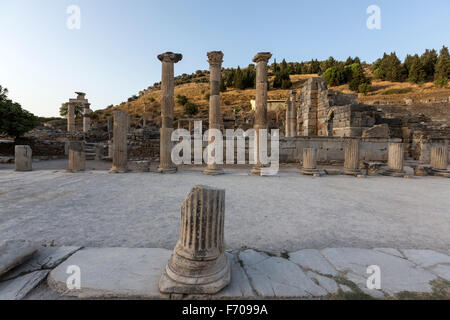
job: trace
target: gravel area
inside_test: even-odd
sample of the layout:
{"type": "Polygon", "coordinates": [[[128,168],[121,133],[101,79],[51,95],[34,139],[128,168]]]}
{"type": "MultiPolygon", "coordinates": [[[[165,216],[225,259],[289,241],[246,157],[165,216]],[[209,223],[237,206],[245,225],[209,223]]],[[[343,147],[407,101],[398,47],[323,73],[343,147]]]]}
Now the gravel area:
{"type": "Polygon", "coordinates": [[[7,167],[0,171],[0,239],[24,239],[64,246],[115,247],[150,247],[172,249],[178,240],[180,209],[182,202],[195,184],[203,184],[226,189],[226,242],[229,249],[248,247],[271,251],[292,251],[305,248],[350,247],[370,248],[383,247],[448,250],[450,246],[450,180],[438,177],[416,177],[408,179],[388,177],[371,177],[360,179],[344,176],[328,176],[317,178],[299,175],[295,170],[282,171],[277,177],[248,176],[247,170],[234,170],[226,175],[211,177],[194,170],[181,171],[174,175],[163,175],[155,173],[132,173],[113,175],[98,170],[77,174],[65,173],[61,170],[41,170],[25,173],[14,172],[7,167]]]}

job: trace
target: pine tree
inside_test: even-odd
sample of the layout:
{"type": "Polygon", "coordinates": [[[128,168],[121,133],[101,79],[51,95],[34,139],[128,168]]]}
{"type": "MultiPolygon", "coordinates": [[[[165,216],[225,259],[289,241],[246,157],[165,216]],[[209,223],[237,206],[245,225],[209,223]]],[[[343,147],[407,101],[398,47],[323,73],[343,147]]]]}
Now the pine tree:
{"type": "Polygon", "coordinates": [[[449,51],[447,47],[443,46],[443,47],[440,52],[440,53],[435,69],[434,80],[436,84],[442,87],[447,86],[450,78],[450,58],[449,51]]]}
{"type": "Polygon", "coordinates": [[[408,81],[414,83],[423,83],[425,79],[426,75],[422,64],[418,55],[415,55],[412,59],[412,63],[409,70],[408,74],[408,81]]]}
{"type": "Polygon", "coordinates": [[[431,79],[434,77],[436,62],[437,64],[438,56],[436,50],[432,50],[426,49],[425,54],[424,52],[420,58],[420,61],[423,66],[427,79],[431,79]]]}

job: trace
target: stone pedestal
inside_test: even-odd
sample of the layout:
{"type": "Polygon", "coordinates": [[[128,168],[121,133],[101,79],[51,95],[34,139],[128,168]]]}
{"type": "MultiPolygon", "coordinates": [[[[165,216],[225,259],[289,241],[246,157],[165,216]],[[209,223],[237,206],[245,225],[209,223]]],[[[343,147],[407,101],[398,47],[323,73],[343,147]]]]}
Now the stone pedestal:
{"type": "MultiPolygon", "coordinates": [[[[208,60],[210,67],[210,90],[209,113],[209,129],[215,129],[220,130],[221,126],[220,98],[220,90],[221,72],[221,68],[223,60],[223,53],[220,51],[207,52],[208,60]]],[[[211,175],[219,175],[224,173],[223,171],[222,164],[218,164],[215,160],[213,163],[207,165],[207,167],[204,171],[204,174],[211,175]]],[[[212,141],[210,137],[209,142],[210,144],[212,141]]]]}
{"type": "Polygon", "coordinates": [[[357,176],[361,174],[360,166],[359,153],[359,143],[360,143],[359,139],[349,139],[346,141],[345,148],[345,155],[344,170],[344,174],[357,176]]]}
{"type": "Polygon", "coordinates": [[[268,52],[263,52],[256,55],[253,60],[256,64],[256,87],[255,110],[254,123],[255,137],[254,141],[255,145],[255,164],[252,169],[250,173],[260,175],[261,173],[261,169],[264,165],[261,163],[260,154],[260,129],[263,129],[267,130],[267,65],[269,60],[272,56],[272,54],[268,52]]]}
{"type": "Polygon", "coordinates": [[[161,117],[162,119],[160,133],[160,165],[157,172],[166,173],[174,173],[178,170],[172,161],[171,156],[172,146],[171,135],[173,131],[174,95],[174,64],[178,62],[182,59],[182,54],[168,52],[158,55],[158,59],[162,62],[161,100],[161,117]]]}
{"type": "Polygon", "coordinates": [[[403,143],[390,143],[388,149],[388,168],[381,174],[386,175],[404,177],[405,173],[403,169],[404,155],[404,150],[403,143]]]}
{"type": "Polygon", "coordinates": [[[86,158],[83,143],[81,142],[70,142],[69,145],[69,157],[68,172],[76,172],[85,171],[86,167],[86,158]]]}
{"type": "Polygon", "coordinates": [[[430,166],[431,164],[433,174],[439,176],[450,177],[450,170],[448,170],[448,143],[445,141],[441,141],[443,142],[434,143],[431,148],[431,157],[430,166]]]}
{"type": "Polygon", "coordinates": [[[297,111],[296,96],[297,94],[295,90],[290,91],[290,96],[289,100],[286,102],[286,131],[285,136],[288,137],[295,137],[297,134],[297,111]]]}
{"type": "Polygon", "coordinates": [[[110,173],[124,173],[128,171],[128,166],[127,143],[127,121],[128,117],[126,112],[118,109],[114,111],[114,118],[113,141],[113,164],[110,173]]]}
{"type": "Polygon", "coordinates": [[[304,148],[303,151],[303,163],[302,167],[300,171],[302,174],[309,175],[316,175],[320,174],[319,170],[317,168],[316,150],[313,148],[304,148]]]}
{"type": "Polygon", "coordinates": [[[225,197],[225,190],[216,189],[205,186],[195,186],[183,203],[181,211],[181,234],[172,256],[159,283],[160,291],[164,293],[187,294],[215,294],[228,285],[231,279],[231,270],[229,260],[225,253],[224,231],[225,197]]]}
{"type": "Polygon", "coordinates": [[[67,131],[70,132],[74,132],[76,131],[75,122],[75,105],[72,103],[68,103],[67,118],[67,131]]]}
{"type": "Polygon", "coordinates": [[[32,171],[32,151],[30,147],[31,146],[23,145],[16,145],[15,148],[15,171],[32,171]]]}

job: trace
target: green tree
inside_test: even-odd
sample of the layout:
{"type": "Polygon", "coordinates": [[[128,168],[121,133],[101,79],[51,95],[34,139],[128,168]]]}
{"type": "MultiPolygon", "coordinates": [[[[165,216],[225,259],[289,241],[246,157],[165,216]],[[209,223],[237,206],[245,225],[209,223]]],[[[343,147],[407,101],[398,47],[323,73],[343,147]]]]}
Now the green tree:
{"type": "MultiPolygon", "coordinates": [[[[74,105],[74,109],[75,117],[82,117],[83,113],[83,108],[82,104],[77,104],[79,103],[75,104],[74,105]]],[[[59,112],[60,112],[61,117],[67,117],[69,103],[63,103],[60,108],[59,112]]]]}
{"type": "Polygon", "coordinates": [[[408,72],[408,81],[414,83],[423,83],[426,77],[426,73],[425,72],[422,64],[418,55],[415,55],[411,60],[412,62],[408,72]]]}
{"type": "Polygon", "coordinates": [[[8,90],[0,85],[0,133],[16,138],[23,136],[27,132],[39,125],[38,118],[31,113],[23,109],[20,104],[13,101],[7,98],[8,90]]]}
{"type": "Polygon", "coordinates": [[[349,89],[353,91],[362,93],[367,94],[371,87],[371,83],[370,79],[366,76],[361,64],[355,63],[348,67],[350,72],[349,79],[349,89]]]}
{"type": "Polygon", "coordinates": [[[316,59],[312,59],[309,65],[308,72],[310,74],[315,74],[319,73],[320,69],[320,62],[316,59]]]}
{"type": "Polygon", "coordinates": [[[420,61],[423,67],[427,79],[431,79],[434,77],[436,62],[437,64],[438,56],[436,50],[432,49],[433,50],[426,49],[426,50],[422,55],[420,58],[420,61]]]}
{"type": "Polygon", "coordinates": [[[185,106],[188,102],[188,98],[186,96],[182,95],[177,95],[177,103],[183,106],[185,106]]]}
{"type": "Polygon", "coordinates": [[[398,58],[395,52],[388,55],[384,52],[383,58],[377,60],[372,66],[372,70],[374,77],[378,78],[382,80],[395,81],[403,81],[407,75],[400,60],[398,58]]]}
{"type": "Polygon", "coordinates": [[[184,106],[184,110],[187,115],[194,115],[198,113],[198,109],[197,105],[191,102],[187,102],[184,106]]]}
{"type": "Polygon", "coordinates": [[[447,86],[450,78],[450,58],[449,51],[447,47],[443,46],[443,47],[440,52],[440,53],[435,69],[434,80],[436,84],[442,87],[447,86]]]}

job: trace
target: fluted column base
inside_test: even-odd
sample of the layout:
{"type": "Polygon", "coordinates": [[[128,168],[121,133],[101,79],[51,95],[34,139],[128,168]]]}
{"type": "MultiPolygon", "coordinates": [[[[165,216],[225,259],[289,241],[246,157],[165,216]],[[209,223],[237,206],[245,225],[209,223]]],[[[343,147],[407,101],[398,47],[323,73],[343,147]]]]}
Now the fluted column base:
{"type": "Polygon", "coordinates": [[[158,167],[157,170],[157,172],[164,174],[173,174],[177,172],[177,167],[158,167]]]}
{"type": "Polygon", "coordinates": [[[177,254],[175,249],[175,252],[165,270],[160,280],[159,285],[160,291],[164,293],[193,294],[214,294],[220,291],[230,283],[231,277],[231,265],[228,256],[224,253],[216,259],[208,261],[198,261],[190,260],[182,256],[177,254]],[[171,269],[171,264],[177,264],[187,266],[189,266],[184,274],[177,273],[171,269]],[[202,270],[196,275],[194,275],[196,270],[202,270]]]}
{"type": "Polygon", "coordinates": [[[109,173],[115,174],[116,173],[125,173],[129,171],[127,168],[120,168],[116,166],[113,165],[109,171],[109,173]]]}
{"type": "Polygon", "coordinates": [[[301,167],[300,172],[301,174],[306,175],[320,175],[320,171],[318,169],[302,168],[301,167]]]}
{"type": "Polygon", "coordinates": [[[406,173],[405,171],[401,170],[396,170],[387,168],[380,172],[380,174],[386,176],[401,177],[405,177],[406,173]]]}
{"type": "Polygon", "coordinates": [[[343,173],[346,175],[350,175],[355,176],[363,174],[361,173],[363,172],[359,169],[354,169],[344,168],[343,173]]]}

